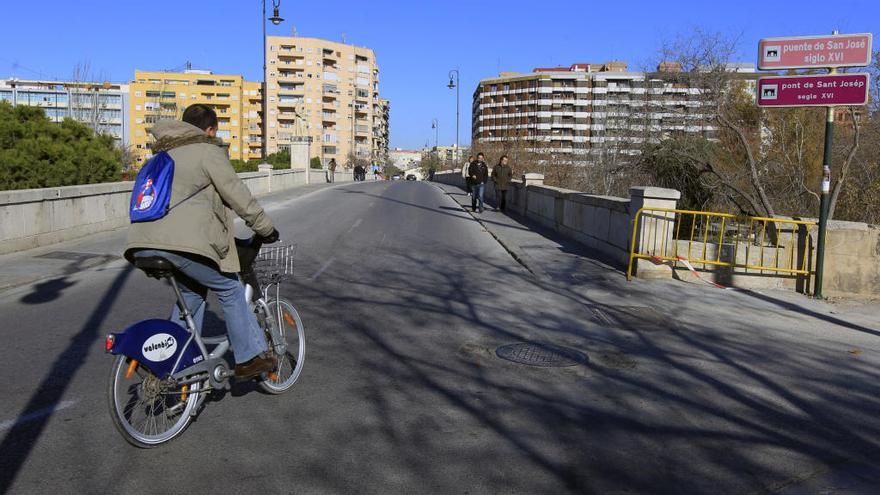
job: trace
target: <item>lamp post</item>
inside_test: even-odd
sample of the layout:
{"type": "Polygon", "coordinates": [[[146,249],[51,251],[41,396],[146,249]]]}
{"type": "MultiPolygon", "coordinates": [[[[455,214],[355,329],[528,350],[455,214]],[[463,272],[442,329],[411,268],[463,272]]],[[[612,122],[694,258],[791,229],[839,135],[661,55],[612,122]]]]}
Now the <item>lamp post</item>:
{"type": "MultiPolygon", "coordinates": [[[[263,69],[262,102],[262,135],[261,158],[264,165],[267,159],[268,121],[268,114],[267,103],[268,99],[267,68],[267,51],[266,47],[267,43],[266,26],[266,0],[262,0],[262,33],[263,55],[263,69]]],[[[280,0],[272,0],[273,6],[273,13],[272,17],[268,18],[275,26],[279,25],[284,19],[280,17],[279,12],[280,0]]]]}
{"type": "Polygon", "coordinates": [[[439,147],[438,146],[439,136],[439,122],[437,118],[433,118],[435,119],[432,119],[432,129],[435,129],[435,148],[439,147]]]}
{"type": "Polygon", "coordinates": [[[459,70],[454,69],[449,71],[449,82],[447,87],[450,89],[456,89],[456,137],[454,155],[454,162],[458,163],[459,143],[459,107],[460,77],[459,70]]]}

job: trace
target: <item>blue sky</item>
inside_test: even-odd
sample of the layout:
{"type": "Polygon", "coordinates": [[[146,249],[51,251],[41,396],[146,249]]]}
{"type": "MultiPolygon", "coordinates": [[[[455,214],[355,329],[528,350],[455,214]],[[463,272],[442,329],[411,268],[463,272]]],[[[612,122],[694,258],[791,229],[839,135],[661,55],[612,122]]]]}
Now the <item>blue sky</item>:
{"type": "MultiPolygon", "coordinates": [[[[529,71],[534,67],[621,59],[638,69],[656,60],[659,44],[696,28],[742,35],[741,60],[754,62],[760,37],[824,34],[838,28],[842,33],[869,32],[880,35],[880,0],[776,0],[698,1],[490,0],[402,1],[378,0],[311,2],[281,0],[281,15],[287,22],[269,29],[269,34],[288,35],[294,27],[300,35],[341,41],[344,32],[347,42],[375,49],[381,71],[380,92],[392,101],[391,146],[413,148],[435,142],[430,120],[439,119],[441,144],[455,142],[455,93],[446,88],[448,70],[461,69],[461,143],[469,144],[471,95],[480,79],[495,76],[500,70],[529,71]]],[[[55,1],[6,3],[0,21],[0,76],[69,78],[76,64],[88,62],[94,72],[117,82],[131,80],[135,69],[177,69],[190,60],[197,67],[220,73],[242,74],[249,80],[260,80],[262,64],[259,0],[55,1]]]]}

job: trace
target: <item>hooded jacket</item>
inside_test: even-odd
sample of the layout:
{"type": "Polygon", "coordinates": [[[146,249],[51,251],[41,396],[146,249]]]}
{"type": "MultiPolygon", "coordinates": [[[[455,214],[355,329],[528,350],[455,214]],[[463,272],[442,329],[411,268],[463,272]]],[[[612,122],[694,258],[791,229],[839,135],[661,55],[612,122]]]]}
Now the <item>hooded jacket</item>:
{"type": "Polygon", "coordinates": [[[149,222],[134,223],[130,226],[125,252],[126,259],[133,262],[133,254],[140,249],[155,249],[195,254],[212,260],[223,273],[236,273],[241,271],[234,241],[234,218],[229,209],[245,220],[246,225],[262,236],[269,236],[274,230],[272,222],[233,169],[221,140],[207,136],[204,131],[193,125],[179,121],[161,121],[150,130],[156,139],[153,148],[154,154],[165,149],[175,162],[175,166],[170,203],[173,207],[164,218],[149,222]]]}

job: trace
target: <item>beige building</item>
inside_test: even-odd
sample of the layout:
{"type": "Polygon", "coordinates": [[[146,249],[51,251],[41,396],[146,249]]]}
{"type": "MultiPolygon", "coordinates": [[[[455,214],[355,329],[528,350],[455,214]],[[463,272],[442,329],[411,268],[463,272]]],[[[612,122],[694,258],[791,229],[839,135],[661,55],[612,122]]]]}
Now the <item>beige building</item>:
{"type": "Polygon", "coordinates": [[[136,169],[152,156],[150,145],[154,139],[147,131],[159,120],[180,119],[186,107],[198,103],[210,105],[217,113],[219,126],[217,134],[227,145],[230,159],[250,160],[260,158],[260,83],[244,82],[241,75],[222,75],[200,70],[187,70],[183,72],[163,72],[135,71],[135,79],[129,86],[130,143],[136,169]]]}
{"type": "Polygon", "coordinates": [[[267,40],[267,82],[269,122],[267,132],[269,154],[287,147],[298,135],[311,137],[309,157],[319,157],[324,165],[334,158],[339,165],[346,165],[352,152],[360,159],[376,160],[387,152],[388,105],[379,98],[379,71],[375,54],[371,49],[314,38],[269,36],[267,40]]]}

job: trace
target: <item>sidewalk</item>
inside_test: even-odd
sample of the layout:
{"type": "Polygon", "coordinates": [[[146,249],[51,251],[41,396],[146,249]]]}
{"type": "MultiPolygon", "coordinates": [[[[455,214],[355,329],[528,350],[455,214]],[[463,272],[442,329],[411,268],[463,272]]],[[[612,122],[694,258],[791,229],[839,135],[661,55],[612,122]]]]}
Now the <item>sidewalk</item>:
{"type": "Polygon", "coordinates": [[[487,203],[484,213],[471,212],[470,198],[463,190],[453,186],[432,182],[475,218],[515,259],[532,273],[539,284],[550,285],[577,292],[589,291],[592,297],[598,297],[612,304],[623,299],[638,298],[653,302],[661,307],[671,299],[677,298],[694,300],[696,304],[715,304],[716,300],[725,305],[739,304],[755,312],[780,309],[816,317],[824,317],[846,324],[880,330],[880,320],[876,310],[878,301],[866,299],[847,299],[820,301],[791,291],[779,290],[724,290],[700,283],[675,280],[626,280],[625,268],[610,260],[599,257],[588,248],[532,221],[510,212],[497,212],[487,203]]]}
{"type": "MultiPolygon", "coordinates": [[[[82,238],[0,256],[0,292],[16,287],[47,279],[60,277],[115,262],[125,263],[122,257],[126,239],[128,226],[115,230],[100,232],[82,238]]],[[[302,197],[327,188],[351,184],[345,182],[333,184],[321,183],[300,186],[259,197],[260,202],[268,212],[277,211],[283,202],[302,197]]]]}

